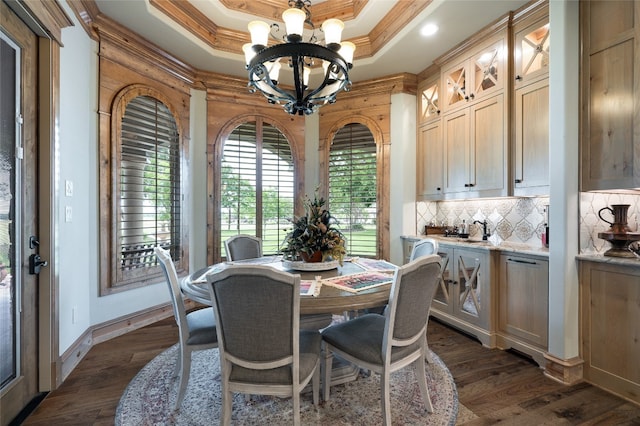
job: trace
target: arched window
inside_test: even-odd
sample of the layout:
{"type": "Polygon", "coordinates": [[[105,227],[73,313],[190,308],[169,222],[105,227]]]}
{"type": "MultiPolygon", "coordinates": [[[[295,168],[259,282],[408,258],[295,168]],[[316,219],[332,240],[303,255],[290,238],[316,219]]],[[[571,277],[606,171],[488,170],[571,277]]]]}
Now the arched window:
{"type": "Polygon", "coordinates": [[[291,149],[288,140],[277,128],[260,120],[244,123],[234,129],[225,141],[221,169],[221,252],[224,253],[224,241],[232,235],[243,234],[254,235],[263,239],[263,254],[268,255],[277,253],[286,233],[285,229],[291,224],[287,220],[293,217],[294,205],[294,166],[291,149]]]}
{"type": "Polygon", "coordinates": [[[339,229],[345,234],[347,241],[347,252],[351,255],[377,257],[377,170],[376,143],[370,130],[362,124],[352,123],[340,129],[336,134],[331,145],[329,156],[329,204],[331,213],[339,220],[339,229]]]}
{"type": "Polygon", "coordinates": [[[126,107],[122,120],[122,128],[120,149],[119,188],[120,205],[118,227],[118,240],[121,256],[121,271],[125,277],[128,271],[157,265],[152,250],[154,246],[159,245],[170,251],[174,262],[179,262],[182,254],[180,236],[181,214],[181,186],[179,136],[177,126],[170,110],[159,100],[146,96],[139,96],[130,101],[126,107]]]}
{"type": "Polygon", "coordinates": [[[113,161],[109,173],[111,177],[111,210],[101,209],[102,223],[110,228],[102,231],[111,235],[109,247],[111,255],[103,260],[111,272],[110,285],[101,287],[104,293],[141,286],[153,281],[162,274],[152,250],[158,244],[169,250],[179,271],[185,268],[182,261],[184,254],[183,205],[181,160],[182,156],[181,139],[178,125],[174,116],[166,104],[150,94],[149,89],[135,89],[119,101],[116,108],[113,132],[115,136],[112,141],[113,161]]]}

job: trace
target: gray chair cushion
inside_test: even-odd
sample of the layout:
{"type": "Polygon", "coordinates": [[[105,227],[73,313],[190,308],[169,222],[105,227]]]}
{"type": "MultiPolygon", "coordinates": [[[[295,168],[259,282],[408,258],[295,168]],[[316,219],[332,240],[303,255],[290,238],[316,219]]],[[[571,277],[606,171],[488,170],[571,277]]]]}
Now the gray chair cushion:
{"type": "Polygon", "coordinates": [[[189,332],[189,336],[187,340],[187,344],[192,345],[199,345],[209,343],[217,342],[217,333],[213,308],[209,307],[191,312],[186,316],[189,332]]]}
{"type": "MultiPolygon", "coordinates": [[[[291,373],[291,367],[289,366],[265,370],[259,370],[247,369],[233,364],[230,376],[230,381],[263,384],[291,384],[292,380],[291,373]]],[[[299,372],[300,379],[306,377],[311,373],[319,358],[322,338],[318,331],[302,330],[300,333],[300,346],[299,355],[300,363],[299,372]]]]}
{"type": "MultiPolygon", "coordinates": [[[[322,338],[337,349],[345,351],[362,360],[373,364],[382,365],[382,345],[385,323],[385,316],[377,314],[366,314],[351,320],[331,326],[322,332],[322,338]]],[[[405,347],[396,347],[392,349],[391,360],[393,362],[408,355],[419,348],[419,342],[405,347]]]]}

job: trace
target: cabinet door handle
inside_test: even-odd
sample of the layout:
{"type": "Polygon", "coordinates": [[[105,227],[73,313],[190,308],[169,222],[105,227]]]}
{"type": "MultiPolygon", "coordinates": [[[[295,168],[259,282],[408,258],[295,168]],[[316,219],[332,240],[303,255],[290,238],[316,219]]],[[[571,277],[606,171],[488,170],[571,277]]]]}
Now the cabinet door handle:
{"type": "Polygon", "coordinates": [[[522,79],[523,78],[519,75],[516,75],[515,80],[517,81],[521,81],[522,79]]]}
{"type": "Polygon", "coordinates": [[[522,183],[522,179],[515,179],[515,183],[522,183]]]}
{"type": "Polygon", "coordinates": [[[524,264],[537,265],[537,262],[533,261],[524,260],[520,259],[516,259],[508,258],[507,260],[510,262],[519,263],[524,264]]]}
{"type": "Polygon", "coordinates": [[[441,191],[441,188],[439,187],[436,188],[437,191],[441,191]]]}

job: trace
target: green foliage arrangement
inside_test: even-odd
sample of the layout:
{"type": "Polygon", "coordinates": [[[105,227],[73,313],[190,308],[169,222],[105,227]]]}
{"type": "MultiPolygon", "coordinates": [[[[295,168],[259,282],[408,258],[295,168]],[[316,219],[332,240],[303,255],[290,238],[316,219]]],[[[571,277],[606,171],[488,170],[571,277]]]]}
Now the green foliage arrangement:
{"type": "Polygon", "coordinates": [[[305,215],[291,220],[292,227],[288,232],[283,243],[282,252],[285,260],[300,260],[311,256],[318,251],[322,253],[322,261],[336,260],[342,265],[346,252],[344,235],[334,227],[336,220],[331,215],[329,211],[323,208],[326,202],[322,197],[318,198],[317,192],[312,199],[305,195],[305,215]]]}

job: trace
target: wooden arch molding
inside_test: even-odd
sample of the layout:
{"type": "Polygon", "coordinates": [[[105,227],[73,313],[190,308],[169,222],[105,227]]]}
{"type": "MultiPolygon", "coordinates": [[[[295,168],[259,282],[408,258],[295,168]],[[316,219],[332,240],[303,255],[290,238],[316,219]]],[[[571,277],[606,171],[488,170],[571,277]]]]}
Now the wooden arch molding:
{"type": "Polygon", "coordinates": [[[376,236],[377,256],[388,260],[389,256],[389,241],[389,210],[388,202],[390,194],[389,182],[390,177],[388,141],[384,137],[384,131],[373,118],[358,114],[336,120],[327,131],[325,135],[320,137],[319,150],[321,177],[320,187],[322,196],[328,200],[329,184],[329,159],[331,143],[338,131],[348,124],[361,124],[367,127],[372,134],[376,145],[376,154],[377,162],[376,173],[377,191],[376,198],[378,231],[376,236]]]}
{"type": "Polygon", "coordinates": [[[304,147],[282,121],[266,115],[252,113],[236,116],[222,125],[217,133],[207,145],[207,192],[208,196],[207,209],[207,244],[208,248],[207,259],[208,263],[212,264],[221,260],[222,256],[220,247],[221,243],[220,217],[221,207],[221,163],[223,155],[224,142],[230,133],[241,124],[253,121],[261,120],[277,128],[287,139],[291,148],[294,165],[294,189],[295,211],[301,208],[302,204],[300,195],[301,189],[304,185],[304,147]]]}

